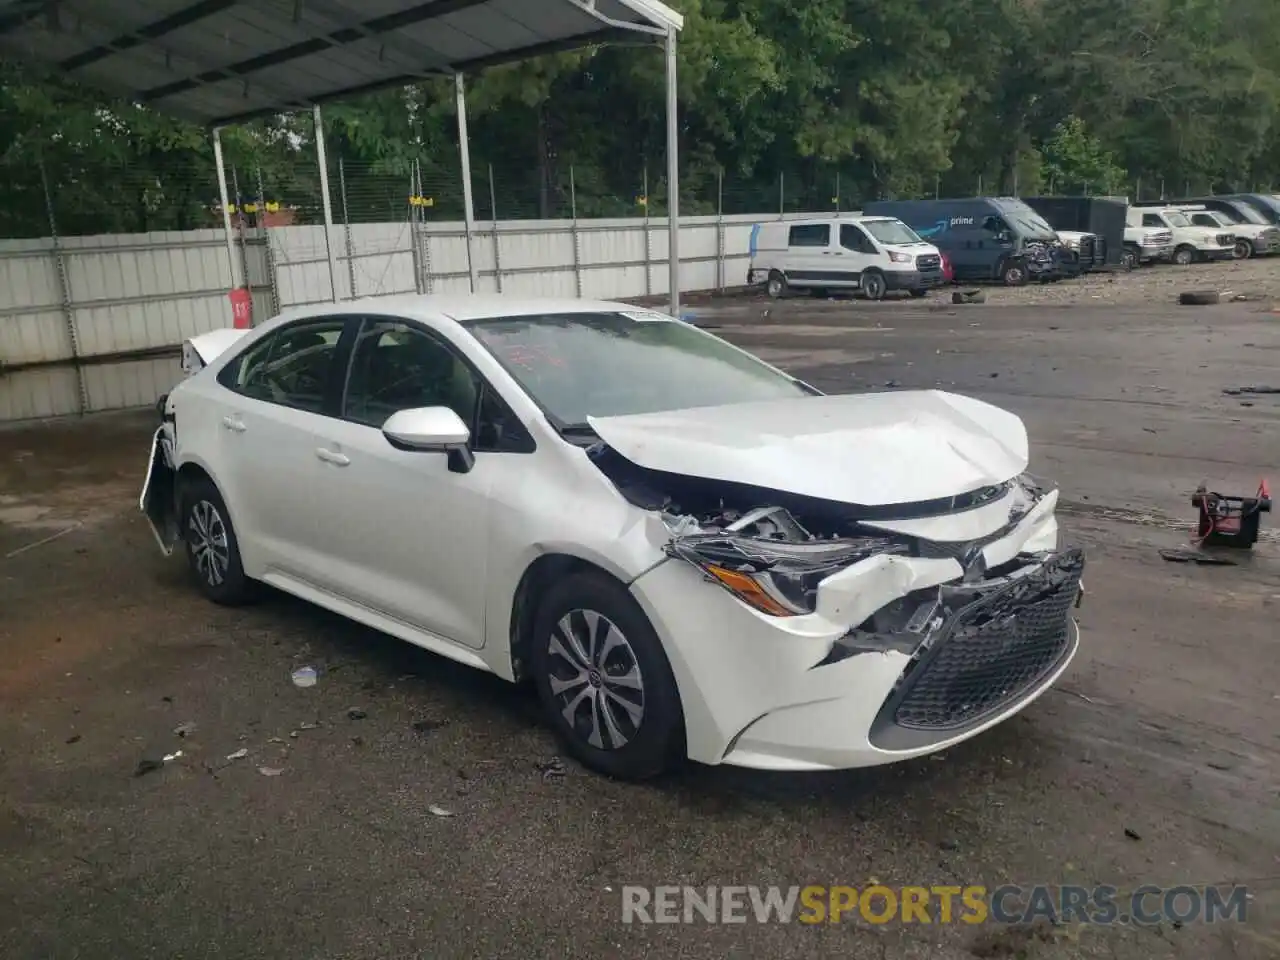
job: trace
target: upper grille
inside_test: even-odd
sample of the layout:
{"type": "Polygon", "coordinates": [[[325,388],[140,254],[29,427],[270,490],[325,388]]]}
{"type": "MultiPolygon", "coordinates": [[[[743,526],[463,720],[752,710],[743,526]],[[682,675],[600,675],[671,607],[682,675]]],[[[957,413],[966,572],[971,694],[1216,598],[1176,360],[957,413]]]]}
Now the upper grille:
{"type": "Polygon", "coordinates": [[[1086,236],[1081,238],[1079,245],[1079,258],[1081,262],[1092,261],[1094,250],[1094,239],[1090,236],[1086,236]]]}
{"type": "Polygon", "coordinates": [[[918,269],[923,270],[935,270],[940,269],[941,263],[940,256],[936,255],[920,255],[916,261],[918,269]]]}
{"type": "MultiPolygon", "coordinates": [[[[896,724],[907,728],[937,730],[962,727],[975,722],[1016,700],[1045,676],[1058,663],[1070,644],[1069,612],[1078,595],[1084,561],[1083,552],[1075,548],[1058,555],[1035,572],[984,594],[981,585],[968,589],[978,596],[955,614],[944,635],[906,674],[895,713],[896,724]]],[[[954,588],[957,600],[964,597],[966,588],[954,588]]]]}
{"type": "Polygon", "coordinates": [[[1106,238],[1099,236],[1095,238],[1094,247],[1094,257],[1095,263],[1106,263],[1107,247],[1106,238]]]}
{"type": "Polygon", "coordinates": [[[1230,234],[1219,234],[1216,239],[1220,246],[1230,246],[1234,244],[1234,236],[1230,234]]]}

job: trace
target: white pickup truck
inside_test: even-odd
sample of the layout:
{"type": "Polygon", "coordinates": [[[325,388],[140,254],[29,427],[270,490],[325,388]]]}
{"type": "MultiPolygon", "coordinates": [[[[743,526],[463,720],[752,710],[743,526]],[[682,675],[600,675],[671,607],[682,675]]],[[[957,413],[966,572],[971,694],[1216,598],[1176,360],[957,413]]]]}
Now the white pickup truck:
{"type": "Polygon", "coordinates": [[[1230,231],[1236,236],[1234,255],[1236,259],[1245,259],[1256,256],[1280,253],[1280,228],[1271,225],[1247,222],[1236,214],[1220,210],[1211,210],[1203,205],[1179,205],[1179,209],[1186,215],[1193,225],[1210,228],[1219,231],[1230,231]]]}
{"type": "Polygon", "coordinates": [[[1176,206],[1160,207],[1138,207],[1130,206],[1127,213],[1126,228],[1126,239],[1129,228],[1138,227],[1154,228],[1168,231],[1172,234],[1173,246],[1173,262],[1183,266],[1194,262],[1231,259],[1234,255],[1236,237],[1232,231],[1221,228],[1212,228],[1194,225],[1183,211],[1176,206]]]}
{"type": "Polygon", "coordinates": [[[1130,269],[1158,262],[1172,262],[1174,254],[1173,232],[1169,229],[1127,225],[1124,232],[1124,250],[1122,256],[1122,262],[1125,268],[1130,269]]]}

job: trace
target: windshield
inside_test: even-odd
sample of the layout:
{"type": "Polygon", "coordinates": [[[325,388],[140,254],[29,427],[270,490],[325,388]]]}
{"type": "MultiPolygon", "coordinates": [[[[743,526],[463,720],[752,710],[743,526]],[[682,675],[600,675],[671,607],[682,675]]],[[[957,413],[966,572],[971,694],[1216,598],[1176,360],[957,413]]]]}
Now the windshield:
{"type": "Polygon", "coordinates": [[[919,244],[924,242],[913,230],[904,223],[896,219],[862,220],[862,226],[879,242],[886,245],[900,245],[919,244]]]}
{"type": "Polygon", "coordinates": [[[586,425],[588,416],[599,417],[812,396],[814,391],[731,345],[688,324],[657,314],[573,312],[478,320],[465,325],[559,428],[586,425]]]}
{"type": "Polygon", "coordinates": [[[1021,203],[1007,208],[999,208],[1003,216],[1014,228],[1019,234],[1031,239],[1056,239],[1056,231],[1041,217],[1031,208],[1021,203]]]}
{"type": "Polygon", "coordinates": [[[1187,227],[1192,225],[1184,214],[1178,211],[1172,210],[1164,211],[1164,217],[1171,227],[1187,227]]]}
{"type": "Polygon", "coordinates": [[[1234,223],[1248,223],[1258,225],[1267,225],[1268,221],[1256,210],[1244,203],[1232,203],[1231,208],[1232,212],[1231,216],[1234,223]]]}

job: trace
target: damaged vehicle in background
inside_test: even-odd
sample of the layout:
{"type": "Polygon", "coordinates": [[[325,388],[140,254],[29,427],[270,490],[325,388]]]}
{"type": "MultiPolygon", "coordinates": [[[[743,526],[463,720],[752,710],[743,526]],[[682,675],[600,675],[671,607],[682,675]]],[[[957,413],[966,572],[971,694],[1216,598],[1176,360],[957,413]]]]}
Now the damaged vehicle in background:
{"type": "Polygon", "coordinates": [[[1059,546],[1055,491],[1027,476],[1028,438],[1018,417],[977,400],[936,390],[829,396],[693,325],[618,303],[502,297],[404,297],[339,303],[293,312],[219,342],[196,339],[200,367],[167,396],[140,502],[165,553],[182,545],[199,589],[214,603],[246,603],[265,583],[472,667],[536,685],[549,724],[581,762],[606,774],[637,780],[661,773],[682,759],[785,771],[848,768],[894,762],[950,747],[1014,715],[1050,687],[1077,651],[1083,553],[1059,546]]]}

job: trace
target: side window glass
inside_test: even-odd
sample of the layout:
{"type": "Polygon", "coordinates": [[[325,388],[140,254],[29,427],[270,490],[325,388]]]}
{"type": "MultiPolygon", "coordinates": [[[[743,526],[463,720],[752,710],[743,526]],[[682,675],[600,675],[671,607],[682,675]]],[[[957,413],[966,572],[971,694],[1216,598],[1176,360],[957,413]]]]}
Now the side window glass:
{"type": "Polygon", "coordinates": [[[473,439],[473,449],[477,452],[494,452],[525,453],[533,452],[536,446],[532,437],[513,412],[490,385],[486,383],[482,386],[473,439]]]}
{"type": "Polygon", "coordinates": [[[474,429],[476,410],[480,392],[476,376],[461,358],[444,343],[410,324],[392,320],[366,320],[359,333],[352,355],[343,402],[342,417],[378,428],[394,413],[405,409],[444,406],[452,408],[466,424],[474,429]]]}
{"type": "Polygon", "coordinates": [[[333,374],[334,361],[345,324],[343,318],[327,318],[292,324],[263,339],[226,367],[218,378],[224,386],[247,397],[320,414],[333,374]]]}
{"type": "Polygon", "coordinates": [[[850,224],[842,224],[840,228],[840,239],[842,247],[851,251],[863,253],[877,253],[875,246],[858,226],[850,224]]]}
{"type": "Polygon", "coordinates": [[[1153,214],[1144,214],[1142,218],[1142,226],[1147,227],[1162,227],[1164,225],[1159,215],[1153,214]]]}
{"type": "Polygon", "coordinates": [[[1192,223],[1196,225],[1213,228],[1218,226],[1217,222],[1208,214],[1202,213],[1193,215],[1192,219],[1192,223]]]}
{"type": "Polygon", "coordinates": [[[996,216],[988,216],[983,223],[983,230],[989,233],[998,234],[1007,229],[1005,224],[1002,219],[996,216]]]}
{"type": "Polygon", "coordinates": [[[789,245],[793,247],[827,247],[830,243],[830,224],[805,224],[791,227],[789,233],[789,245]]]}

